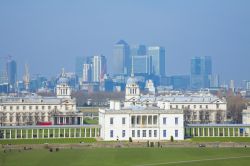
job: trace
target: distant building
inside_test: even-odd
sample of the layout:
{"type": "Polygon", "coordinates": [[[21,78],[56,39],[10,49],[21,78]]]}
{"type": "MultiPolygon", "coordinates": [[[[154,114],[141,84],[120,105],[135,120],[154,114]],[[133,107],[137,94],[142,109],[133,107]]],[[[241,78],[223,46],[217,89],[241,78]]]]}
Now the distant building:
{"type": "Polygon", "coordinates": [[[135,74],[137,74],[150,75],[152,71],[151,72],[152,68],[152,57],[147,55],[142,55],[138,56],[132,56],[133,65],[134,73],[135,74]]]}
{"type": "Polygon", "coordinates": [[[215,88],[219,88],[220,86],[220,78],[218,74],[216,75],[211,75],[210,78],[210,89],[211,87],[215,88]]]}
{"type": "Polygon", "coordinates": [[[88,64],[87,63],[83,64],[83,71],[82,82],[91,82],[92,76],[91,78],[92,74],[92,64],[88,64]]]}
{"type": "Polygon", "coordinates": [[[8,79],[7,66],[7,59],[9,58],[5,57],[2,57],[1,55],[0,60],[0,85],[3,84],[4,84],[8,83],[8,79]]]}
{"type": "Polygon", "coordinates": [[[17,66],[16,61],[15,61],[11,59],[10,58],[7,62],[7,68],[8,82],[12,90],[15,90],[16,89],[17,73],[17,66]]]}
{"type": "Polygon", "coordinates": [[[150,56],[151,56],[152,60],[152,71],[155,75],[163,77],[164,75],[165,77],[165,49],[164,47],[156,46],[151,46],[147,48],[147,55],[150,56]]]}
{"type": "Polygon", "coordinates": [[[191,88],[194,89],[209,88],[209,78],[212,74],[212,60],[210,56],[206,56],[204,57],[198,57],[192,58],[191,63],[191,88]]]}
{"type": "Polygon", "coordinates": [[[104,80],[104,76],[107,72],[107,64],[105,56],[101,55],[96,55],[98,56],[93,56],[92,59],[92,81],[95,82],[103,82],[104,80]]]}
{"type": "Polygon", "coordinates": [[[75,73],[79,79],[80,82],[82,80],[83,72],[83,64],[86,63],[86,58],[85,57],[81,57],[79,56],[75,58],[75,73]]]}
{"type": "Polygon", "coordinates": [[[129,45],[123,40],[121,40],[114,45],[113,54],[112,61],[113,59],[113,74],[130,74],[131,64],[130,52],[129,45]]]}

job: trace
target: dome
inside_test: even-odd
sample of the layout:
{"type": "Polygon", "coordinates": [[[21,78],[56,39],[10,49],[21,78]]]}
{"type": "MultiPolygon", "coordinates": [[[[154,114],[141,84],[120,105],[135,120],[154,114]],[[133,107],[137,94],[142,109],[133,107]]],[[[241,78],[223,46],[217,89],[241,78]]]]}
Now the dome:
{"type": "Polygon", "coordinates": [[[135,77],[129,77],[127,81],[127,85],[132,84],[137,84],[137,81],[135,77]]]}
{"type": "Polygon", "coordinates": [[[68,84],[69,81],[68,78],[64,77],[60,77],[58,81],[58,84],[68,84]]]}

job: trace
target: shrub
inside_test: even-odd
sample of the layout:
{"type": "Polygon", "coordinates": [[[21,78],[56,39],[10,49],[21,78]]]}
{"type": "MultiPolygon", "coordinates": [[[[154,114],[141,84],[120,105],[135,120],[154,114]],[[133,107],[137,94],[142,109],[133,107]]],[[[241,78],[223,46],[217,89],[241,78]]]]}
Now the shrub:
{"type": "Polygon", "coordinates": [[[170,141],[173,142],[174,141],[174,137],[172,136],[171,135],[170,141]]]}
{"type": "Polygon", "coordinates": [[[129,137],[129,142],[133,142],[131,137],[129,137]]]}

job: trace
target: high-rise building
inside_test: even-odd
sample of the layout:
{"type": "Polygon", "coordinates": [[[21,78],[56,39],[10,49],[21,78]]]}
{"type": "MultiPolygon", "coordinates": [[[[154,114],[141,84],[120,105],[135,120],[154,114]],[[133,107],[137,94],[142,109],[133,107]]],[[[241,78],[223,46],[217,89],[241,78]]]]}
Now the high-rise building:
{"type": "Polygon", "coordinates": [[[132,56],[133,66],[134,74],[144,74],[149,75],[151,74],[152,62],[152,57],[147,55],[142,55],[138,56],[132,56]]]}
{"type": "Polygon", "coordinates": [[[93,56],[92,59],[92,81],[95,82],[103,82],[104,80],[104,76],[107,72],[107,67],[106,60],[105,56],[101,55],[96,55],[98,56],[93,56]]]}
{"type": "Polygon", "coordinates": [[[79,79],[80,82],[82,80],[83,72],[83,64],[86,63],[86,58],[84,57],[79,57],[81,56],[77,57],[76,56],[75,63],[75,73],[76,75],[79,79]]]}
{"type": "Polygon", "coordinates": [[[216,88],[220,87],[220,78],[218,74],[214,74],[216,75],[212,75],[209,77],[210,87],[216,88]]]}
{"type": "Polygon", "coordinates": [[[7,62],[7,70],[8,82],[12,90],[13,88],[13,91],[16,87],[17,75],[17,65],[15,61],[11,59],[10,58],[7,62]]]}
{"type": "Polygon", "coordinates": [[[85,82],[91,82],[91,78],[92,68],[92,64],[86,63],[84,64],[83,65],[83,72],[82,81],[85,82]]]}
{"type": "Polygon", "coordinates": [[[113,73],[116,74],[124,74],[129,75],[131,71],[131,63],[130,52],[129,45],[123,40],[121,40],[114,45],[113,56],[112,61],[113,59],[113,73]]]}
{"type": "Polygon", "coordinates": [[[206,56],[204,57],[196,57],[191,59],[191,88],[193,89],[208,88],[210,84],[209,80],[209,76],[210,78],[212,74],[212,60],[210,56],[206,56]]]}
{"type": "Polygon", "coordinates": [[[135,46],[131,46],[130,49],[130,54],[131,58],[133,56],[141,56],[142,55],[143,56],[147,54],[147,49],[145,45],[133,45],[135,46]]]}
{"type": "Polygon", "coordinates": [[[165,77],[165,49],[164,47],[156,46],[151,46],[149,47],[148,47],[147,51],[147,55],[150,56],[151,56],[152,60],[152,71],[155,75],[163,77],[164,75],[165,77]]]}
{"type": "Polygon", "coordinates": [[[7,58],[2,56],[0,58],[0,84],[7,84],[8,82],[7,65],[6,66],[7,58]]]}

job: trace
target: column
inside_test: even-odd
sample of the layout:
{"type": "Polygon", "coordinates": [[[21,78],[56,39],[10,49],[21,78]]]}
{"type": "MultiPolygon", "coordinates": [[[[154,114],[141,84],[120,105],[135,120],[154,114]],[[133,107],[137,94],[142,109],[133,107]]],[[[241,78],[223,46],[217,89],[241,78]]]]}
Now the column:
{"type": "Polygon", "coordinates": [[[231,137],[230,130],[230,128],[228,128],[228,137],[231,137]]]}
{"type": "Polygon", "coordinates": [[[35,129],[37,130],[37,138],[39,138],[39,129],[35,129]]]}
{"type": "Polygon", "coordinates": [[[53,138],[55,138],[55,129],[53,127],[53,138]]]}
{"type": "Polygon", "coordinates": [[[225,137],[225,128],[223,126],[223,137],[225,137]]]}
{"type": "Polygon", "coordinates": [[[193,127],[192,129],[193,137],[195,137],[195,128],[193,127]]]}
{"type": "Polygon", "coordinates": [[[48,138],[50,138],[50,129],[48,129],[48,138]]]}
{"type": "Polygon", "coordinates": [[[238,137],[240,137],[240,128],[238,128],[238,137]]]}
{"type": "Polygon", "coordinates": [[[20,138],[23,138],[22,133],[22,128],[20,131],[20,138]]]}
{"type": "Polygon", "coordinates": [[[74,138],[76,138],[76,128],[74,128],[74,138]]]}
{"type": "Polygon", "coordinates": [[[34,138],[33,135],[33,128],[31,131],[31,138],[33,139],[34,138]]]}
{"type": "Polygon", "coordinates": [[[215,129],[213,127],[213,137],[215,137],[215,129]]]}
{"type": "Polygon", "coordinates": [[[71,128],[69,128],[68,132],[69,130],[69,138],[71,138],[71,128]]]}
{"type": "Polygon", "coordinates": [[[205,128],[203,128],[203,138],[205,135],[205,128]]]}
{"type": "Polygon", "coordinates": [[[15,139],[17,139],[17,129],[15,129],[15,139]]]}
{"type": "Polygon", "coordinates": [[[79,128],[80,131],[79,136],[81,139],[82,128],[79,128]]]}
{"type": "Polygon", "coordinates": [[[97,132],[95,127],[94,131],[95,135],[95,139],[97,136],[96,132],[97,132]]]}
{"type": "Polygon", "coordinates": [[[84,137],[86,138],[86,128],[84,128],[84,134],[85,136],[84,137]]]}
{"type": "Polygon", "coordinates": [[[59,127],[58,134],[59,139],[61,136],[60,129],[59,127]]]}
{"type": "Polygon", "coordinates": [[[233,128],[233,137],[237,136],[235,134],[235,128],[233,128]]]}
{"type": "Polygon", "coordinates": [[[220,128],[218,126],[218,136],[220,136],[220,128]]]}
{"type": "Polygon", "coordinates": [[[64,139],[65,137],[65,128],[63,129],[64,133],[64,139]]]}
{"type": "Polygon", "coordinates": [[[6,139],[6,130],[8,129],[4,129],[4,139],[6,139]]]}
{"type": "Polygon", "coordinates": [[[42,129],[42,138],[44,138],[44,129],[42,129]]]}
{"type": "Polygon", "coordinates": [[[212,128],[207,128],[208,132],[208,137],[210,137],[210,129],[212,128]]]}
{"type": "Polygon", "coordinates": [[[92,128],[88,129],[90,130],[90,139],[92,136],[92,128]]]}
{"type": "Polygon", "coordinates": [[[11,130],[10,128],[10,134],[9,138],[12,139],[12,135],[11,130]]]}
{"type": "Polygon", "coordinates": [[[198,137],[200,137],[200,128],[198,126],[198,137]]]}

